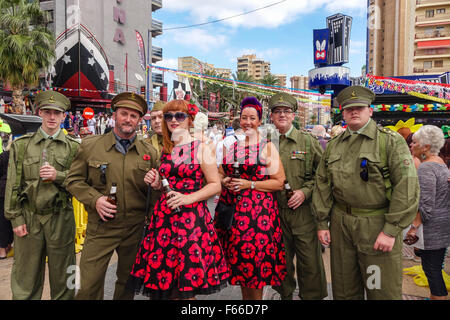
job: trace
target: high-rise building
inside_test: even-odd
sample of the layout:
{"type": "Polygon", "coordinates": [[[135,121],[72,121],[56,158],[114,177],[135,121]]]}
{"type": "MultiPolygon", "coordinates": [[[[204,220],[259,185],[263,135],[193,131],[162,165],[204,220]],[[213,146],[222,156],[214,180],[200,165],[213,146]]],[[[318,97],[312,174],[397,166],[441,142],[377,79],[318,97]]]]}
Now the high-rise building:
{"type": "Polygon", "coordinates": [[[245,55],[237,58],[237,72],[245,72],[255,80],[259,80],[264,79],[265,75],[270,74],[270,62],[267,62],[262,59],[257,58],[255,54],[245,55]]]}
{"type": "Polygon", "coordinates": [[[215,68],[213,64],[207,63],[200,60],[192,56],[188,56],[184,57],[178,57],[178,69],[184,71],[196,73],[215,72],[217,76],[228,79],[231,78],[231,69],[221,68],[215,68]]]}
{"type": "MultiPolygon", "coordinates": [[[[155,63],[162,60],[162,48],[153,45],[152,41],[154,37],[162,34],[163,24],[151,16],[153,12],[162,8],[162,0],[124,0],[120,1],[114,0],[101,0],[97,1],[85,0],[50,0],[44,1],[40,0],[40,7],[50,13],[51,22],[48,26],[57,37],[68,29],[80,24],[90,31],[107,56],[110,70],[114,70],[114,79],[117,91],[124,91],[127,77],[128,79],[129,90],[137,90],[141,86],[145,86],[146,69],[146,61],[141,65],[136,35],[136,30],[141,34],[145,44],[145,55],[147,60],[148,50],[152,52],[148,60],[149,63],[155,63]]],[[[149,89],[163,85],[162,74],[154,71],[150,79],[149,89]]]]}
{"type": "Polygon", "coordinates": [[[290,84],[291,88],[297,89],[301,89],[308,90],[309,88],[309,77],[305,76],[292,76],[290,79],[290,84]]]}
{"type": "Polygon", "coordinates": [[[442,0],[368,0],[367,60],[367,73],[380,76],[399,76],[419,74],[438,74],[449,70],[450,66],[450,2],[442,0]]]}
{"type": "Polygon", "coordinates": [[[450,1],[438,0],[417,0],[415,14],[416,12],[415,26],[413,74],[438,74],[446,72],[450,70],[450,1]]]}
{"type": "Polygon", "coordinates": [[[287,83],[287,76],[284,74],[273,74],[274,77],[278,79],[278,83],[277,86],[286,87],[287,83]]]}

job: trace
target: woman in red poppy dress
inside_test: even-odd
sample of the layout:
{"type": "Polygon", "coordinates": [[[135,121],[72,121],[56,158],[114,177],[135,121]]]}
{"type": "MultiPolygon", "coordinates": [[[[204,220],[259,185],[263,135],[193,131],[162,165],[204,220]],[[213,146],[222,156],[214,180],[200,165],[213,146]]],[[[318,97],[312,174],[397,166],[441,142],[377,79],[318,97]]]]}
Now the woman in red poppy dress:
{"type": "Polygon", "coordinates": [[[148,296],[152,299],[190,299],[199,294],[209,294],[217,292],[226,286],[229,274],[225,258],[214,228],[214,224],[205,200],[220,192],[221,187],[213,150],[193,138],[188,132],[198,108],[181,100],[173,100],[164,106],[163,139],[164,144],[159,172],[149,171],[144,180],[154,188],[160,189],[162,176],[166,178],[173,191],[162,195],[155,205],[147,232],[140,245],[127,287],[148,296]],[[179,212],[174,210],[179,207],[179,212]]]}
{"type": "Polygon", "coordinates": [[[260,136],[258,128],[261,124],[262,107],[258,100],[252,96],[242,101],[240,123],[246,137],[245,141],[237,142],[224,153],[223,163],[219,170],[223,187],[219,202],[235,205],[234,221],[230,229],[226,231],[220,224],[220,212],[216,211],[215,224],[230,270],[230,284],[241,286],[243,300],[262,300],[263,287],[268,285],[279,286],[284,279],[286,274],[285,254],[277,202],[272,192],[282,189],[285,176],[284,170],[276,148],[273,144],[260,136]],[[240,165],[240,179],[230,178],[233,172],[233,164],[236,157],[240,165]]]}

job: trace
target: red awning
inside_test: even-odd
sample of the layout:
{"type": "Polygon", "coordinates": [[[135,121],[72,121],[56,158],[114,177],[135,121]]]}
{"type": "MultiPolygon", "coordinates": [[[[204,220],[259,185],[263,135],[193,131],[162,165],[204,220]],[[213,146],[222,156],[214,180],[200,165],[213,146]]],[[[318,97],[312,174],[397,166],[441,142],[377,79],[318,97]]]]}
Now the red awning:
{"type": "Polygon", "coordinates": [[[430,41],[419,41],[418,44],[418,48],[450,48],[450,40],[434,40],[430,41]]]}

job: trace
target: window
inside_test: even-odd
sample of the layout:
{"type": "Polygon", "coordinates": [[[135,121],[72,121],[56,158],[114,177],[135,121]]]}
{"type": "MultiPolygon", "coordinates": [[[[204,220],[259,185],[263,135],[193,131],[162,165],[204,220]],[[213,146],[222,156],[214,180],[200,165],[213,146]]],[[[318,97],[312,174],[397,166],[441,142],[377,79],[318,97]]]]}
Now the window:
{"type": "Polygon", "coordinates": [[[434,62],[434,67],[437,68],[442,68],[443,66],[443,60],[437,60],[435,61],[434,62]]]}
{"type": "Polygon", "coordinates": [[[432,61],[424,61],[423,63],[423,67],[424,69],[428,69],[432,68],[432,61]]]}
{"type": "Polygon", "coordinates": [[[431,18],[429,17],[434,17],[434,10],[427,10],[425,14],[426,17],[431,18]]]}
{"type": "Polygon", "coordinates": [[[445,8],[439,8],[441,9],[436,9],[436,14],[445,14],[446,10],[445,8]]]}

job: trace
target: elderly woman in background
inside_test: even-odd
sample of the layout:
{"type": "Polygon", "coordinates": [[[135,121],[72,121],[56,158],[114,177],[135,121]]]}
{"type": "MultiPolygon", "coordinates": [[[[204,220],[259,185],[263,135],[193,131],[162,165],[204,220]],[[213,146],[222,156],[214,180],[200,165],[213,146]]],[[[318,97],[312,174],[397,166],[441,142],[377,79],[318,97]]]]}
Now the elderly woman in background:
{"type": "Polygon", "coordinates": [[[446,253],[447,246],[450,246],[450,189],[448,180],[450,176],[449,170],[442,159],[438,155],[440,150],[444,144],[444,135],[440,128],[430,125],[426,125],[419,129],[413,136],[411,146],[411,151],[414,156],[420,159],[421,163],[418,169],[418,174],[420,186],[420,194],[419,211],[408,233],[409,236],[413,236],[421,223],[423,223],[424,250],[418,250],[416,254],[422,258],[422,266],[429,283],[431,293],[429,299],[438,300],[445,300],[448,294],[442,274],[442,268],[446,253]]]}

